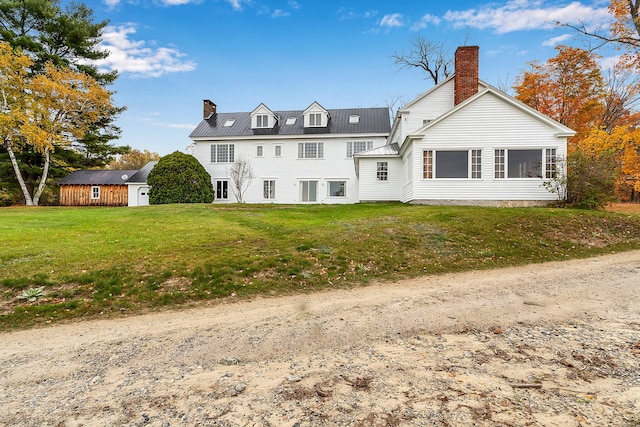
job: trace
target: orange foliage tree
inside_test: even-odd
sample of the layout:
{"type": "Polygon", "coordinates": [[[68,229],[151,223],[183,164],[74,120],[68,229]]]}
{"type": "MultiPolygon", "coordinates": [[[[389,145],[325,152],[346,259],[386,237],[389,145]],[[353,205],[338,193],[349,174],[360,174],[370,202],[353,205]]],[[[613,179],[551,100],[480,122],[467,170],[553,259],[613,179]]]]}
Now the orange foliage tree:
{"type": "Polygon", "coordinates": [[[584,137],[601,119],[604,111],[605,87],[604,80],[595,54],[582,49],[561,45],[555,48],[558,52],[556,57],[551,58],[545,63],[533,62],[529,64],[530,68],[517,77],[514,87],[517,99],[559,122],[577,131],[572,141],[584,137]]]}
{"type": "Polygon", "coordinates": [[[82,138],[91,127],[113,107],[110,92],[106,90],[94,79],[86,74],[50,64],[46,65],[44,74],[39,74],[33,77],[29,77],[29,69],[33,64],[30,58],[18,51],[14,51],[8,43],[0,42],[0,90],[2,94],[2,112],[0,112],[0,134],[3,146],[8,152],[15,173],[27,205],[37,205],[45,186],[50,163],[51,154],[57,146],[69,145],[75,140],[82,138]],[[28,146],[43,155],[45,163],[38,187],[30,194],[22,176],[15,154],[28,146]]]}

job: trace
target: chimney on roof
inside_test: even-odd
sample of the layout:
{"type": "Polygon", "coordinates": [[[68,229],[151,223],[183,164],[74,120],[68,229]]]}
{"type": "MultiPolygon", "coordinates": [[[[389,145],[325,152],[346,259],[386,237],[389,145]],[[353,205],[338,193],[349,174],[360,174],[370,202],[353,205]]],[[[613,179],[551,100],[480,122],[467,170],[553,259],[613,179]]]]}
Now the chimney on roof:
{"type": "Polygon", "coordinates": [[[479,61],[479,46],[459,46],[455,53],[455,66],[454,101],[455,106],[476,94],[478,90],[479,79],[478,75],[479,61]]]}
{"type": "Polygon", "coordinates": [[[203,102],[203,119],[207,119],[216,114],[216,104],[211,101],[207,99],[206,98],[203,102]]]}

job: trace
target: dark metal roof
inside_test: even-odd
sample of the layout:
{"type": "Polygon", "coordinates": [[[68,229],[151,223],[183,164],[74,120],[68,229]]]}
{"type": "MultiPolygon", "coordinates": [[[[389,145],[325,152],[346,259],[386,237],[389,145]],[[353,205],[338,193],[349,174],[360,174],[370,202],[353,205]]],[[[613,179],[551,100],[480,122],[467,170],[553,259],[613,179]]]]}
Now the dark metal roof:
{"type": "Polygon", "coordinates": [[[149,173],[158,162],[156,161],[151,161],[144,166],[134,174],[126,181],[129,183],[146,183],[149,173]]]}
{"type": "Polygon", "coordinates": [[[137,170],[79,170],[71,173],[58,182],[59,185],[126,185],[126,180],[137,172],[137,170]],[[123,179],[123,175],[127,175],[127,178],[123,179]]]}
{"type": "Polygon", "coordinates": [[[324,128],[304,128],[303,110],[285,111],[274,111],[279,119],[277,125],[271,129],[251,129],[250,112],[232,113],[218,113],[203,121],[197,126],[189,136],[191,138],[199,138],[236,137],[260,135],[291,135],[322,134],[349,134],[386,133],[390,132],[390,121],[388,108],[384,107],[360,108],[327,110],[330,115],[328,126],[324,128]],[[353,124],[349,123],[349,118],[352,114],[360,117],[358,123],[353,124]],[[291,125],[286,124],[288,118],[296,117],[295,123],[291,125]],[[235,120],[232,126],[224,126],[228,120],[235,120]]]}

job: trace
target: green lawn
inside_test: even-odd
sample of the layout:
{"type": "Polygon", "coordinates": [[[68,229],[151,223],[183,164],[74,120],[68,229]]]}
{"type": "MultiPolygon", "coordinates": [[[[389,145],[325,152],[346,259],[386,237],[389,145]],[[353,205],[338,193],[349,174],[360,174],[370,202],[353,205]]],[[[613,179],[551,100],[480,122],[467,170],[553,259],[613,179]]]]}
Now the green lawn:
{"type": "Polygon", "coordinates": [[[0,330],[56,322],[63,319],[127,315],[159,307],[189,304],[204,300],[303,292],[332,287],[358,286],[374,280],[392,280],[419,275],[500,267],[552,260],[561,260],[640,248],[640,215],[550,208],[528,208],[524,209],[417,206],[385,203],[338,206],[171,205],[134,208],[0,208],[0,330]],[[45,285],[43,297],[32,303],[17,298],[23,291],[45,285]]]}

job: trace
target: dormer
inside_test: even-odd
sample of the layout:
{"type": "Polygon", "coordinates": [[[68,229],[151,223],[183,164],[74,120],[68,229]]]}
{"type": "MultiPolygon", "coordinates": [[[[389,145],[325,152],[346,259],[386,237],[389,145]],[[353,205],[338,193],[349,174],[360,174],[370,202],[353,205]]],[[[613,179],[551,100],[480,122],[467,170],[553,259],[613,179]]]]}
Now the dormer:
{"type": "Polygon", "coordinates": [[[265,105],[262,102],[259,106],[250,113],[251,121],[251,129],[272,129],[276,125],[278,118],[276,114],[265,105]]]}
{"type": "Polygon", "coordinates": [[[313,102],[303,113],[304,121],[304,128],[312,128],[327,127],[330,116],[329,112],[319,104],[317,102],[313,102]]]}

